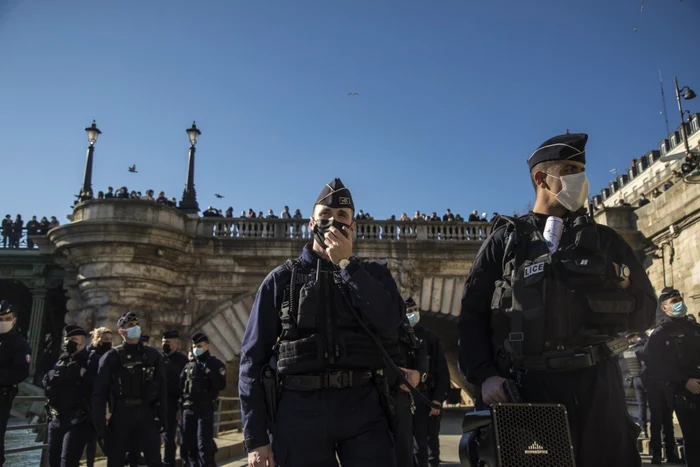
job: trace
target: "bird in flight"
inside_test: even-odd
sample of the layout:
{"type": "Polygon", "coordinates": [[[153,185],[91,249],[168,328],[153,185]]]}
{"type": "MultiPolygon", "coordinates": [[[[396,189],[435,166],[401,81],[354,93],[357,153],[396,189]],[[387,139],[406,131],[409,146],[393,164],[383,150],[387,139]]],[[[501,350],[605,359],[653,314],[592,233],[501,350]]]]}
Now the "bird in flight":
{"type": "Polygon", "coordinates": [[[132,173],[138,173],[136,169],[136,165],[135,164],[131,166],[128,169],[129,172],[132,173]]]}
{"type": "Polygon", "coordinates": [[[355,92],[350,92],[349,91],[348,96],[359,96],[359,93],[355,92]]]}
{"type": "Polygon", "coordinates": [[[224,197],[224,196],[219,194],[215,194],[215,197],[219,199],[225,198],[224,197]]]}
{"type": "Polygon", "coordinates": [[[634,27],[634,32],[637,32],[638,30],[638,28],[636,27],[634,27]]]}

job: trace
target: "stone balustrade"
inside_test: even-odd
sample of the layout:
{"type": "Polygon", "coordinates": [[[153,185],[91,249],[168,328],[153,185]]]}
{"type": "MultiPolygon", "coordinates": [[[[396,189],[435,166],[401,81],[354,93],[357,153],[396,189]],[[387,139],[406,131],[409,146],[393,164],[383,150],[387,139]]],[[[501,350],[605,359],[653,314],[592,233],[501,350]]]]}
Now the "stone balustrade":
{"type": "MultiPolygon", "coordinates": [[[[355,235],[355,241],[402,241],[484,241],[491,232],[492,224],[484,222],[393,221],[358,220],[355,235]]],[[[199,218],[199,224],[196,236],[207,237],[293,239],[312,240],[312,234],[308,219],[255,219],[208,217],[199,218]]]]}

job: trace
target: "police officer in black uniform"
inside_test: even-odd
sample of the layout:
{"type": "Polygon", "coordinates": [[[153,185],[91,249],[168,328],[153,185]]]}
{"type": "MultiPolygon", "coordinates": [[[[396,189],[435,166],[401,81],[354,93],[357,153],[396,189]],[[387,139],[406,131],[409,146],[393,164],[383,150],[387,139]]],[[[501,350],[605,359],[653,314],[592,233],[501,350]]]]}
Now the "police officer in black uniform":
{"type": "Polygon", "coordinates": [[[397,329],[405,313],[404,304],[390,271],[378,262],[361,261],[353,255],[354,206],[350,192],[338,178],[324,187],[315,204],[309,227],[313,230],[314,242],[305,246],[299,258],[273,270],[263,282],[256,295],[242,344],[239,389],[249,466],[274,465],[274,460],[281,466],[319,466],[336,465],[336,454],[344,467],[395,466],[395,456],[388,420],[395,412],[394,401],[388,402],[388,388],[402,371],[393,368],[392,358],[400,359],[397,329]],[[269,362],[280,376],[282,390],[279,398],[269,396],[261,384],[274,380],[261,372],[269,362]],[[377,336],[385,351],[381,352],[368,331],[377,336]],[[394,370],[394,374],[382,376],[385,364],[394,370]],[[267,428],[272,430],[273,441],[271,450],[267,428]],[[268,426],[268,416],[275,421],[268,426]]]}
{"type": "Polygon", "coordinates": [[[187,363],[180,377],[180,385],[182,392],[183,439],[186,447],[187,459],[190,467],[210,467],[215,466],[214,453],[213,429],[214,419],[219,392],[226,388],[226,372],[224,364],[209,352],[209,341],[207,336],[200,332],[192,336],[192,352],[195,360],[187,363]]]}
{"type": "MultiPolygon", "coordinates": [[[[96,376],[97,370],[99,366],[99,361],[106,352],[112,348],[112,341],[113,335],[111,330],[105,327],[100,327],[93,330],[91,334],[92,338],[92,342],[85,349],[89,353],[88,362],[88,367],[94,370],[92,375],[96,376]]],[[[85,448],[86,467],[93,467],[96,453],[97,439],[94,429],[85,448]]]]}
{"type": "Polygon", "coordinates": [[[536,201],[532,212],[520,218],[501,218],[479,252],[465,284],[460,321],[460,362],[465,364],[466,377],[474,384],[480,385],[484,403],[507,402],[503,385],[505,377],[516,380],[524,402],[561,403],[567,410],[578,467],[617,465],[633,467],[641,464],[636,442],[639,429],[628,415],[620,368],[615,357],[629,346],[625,338],[615,338],[619,333],[646,330],[652,322],[656,307],[654,292],[647,275],[629,245],[611,228],[597,224],[587,216],[588,182],[585,173],[585,134],[565,134],[546,141],[528,158],[531,180],[536,191],[536,201]]]}
{"type": "Polygon", "coordinates": [[[49,466],[54,467],[77,467],[85,447],[94,432],[90,413],[90,409],[95,367],[89,368],[89,354],[86,349],[87,332],[79,326],[69,325],[64,328],[64,342],[62,346],[63,351],[54,367],[42,378],[47,399],[48,441],[49,466]]]}
{"type": "Polygon", "coordinates": [[[105,447],[108,460],[108,467],[124,467],[127,452],[142,452],[149,467],[162,467],[159,432],[166,427],[167,413],[167,395],[165,370],[162,357],[156,349],[142,345],[139,341],[141,330],[136,313],[128,312],[118,320],[118,332],[124,341],[122,345],[108,351],[101,359],[93,391],[93,416],[97,437],[105,440],[105,447]],[[107,428],[105,417],[105,411],[108,401],[112,415],[107,428]]]}
{"type": "Polygon", "coordinates": [[[652,456],[652,463],[661,464],[661,425],[664,431],[667,463],[680,463],[676,452],[672,418],[674,407],[683,435],[686,464],[693,467],[700,466],[700,326],[687,315],[687,307],[679,291],[671,287],[665,287],[659,297],[660,308],[665,315],[651,334],[644,350],[648,372],[649,386],[648,390],[651,413],[651,439],[650,448],[652,456]]]}
{"type": "MultiPolygon", "coordinates": [[[[164,452],[164,467],[174,467],[177,446],[176,439],[176,434],[180,409],[179,408],[179,403],[181,396],[181,390],[180,377],[184,368],[188,362],[187,356],[178,351],[180,344],[180,338],[178,330],[170,330],[164,332],[162,336],[162,351],[167,381],[167,399],[168,403],[167,410],[167,429],[163,432],[164,452]]],[[[181,447],[181,458],[186,459],[181,447]]]]}
{"type": "Polygon", "coordinates": [[[648,419],[647,415],[648,409],[648,405],[647,392],[643,380],[646,376],[646,368],[643,353],[643,348],[647,341],[647,335],[644,333],[631,333],[626,336],[630,343],[629,349],[622,354],[629,373],[629,387],[634,389],[638,407],[638,415],[637,419],[644,437],[648,437],[648,419]]]}
{"type": "Polygon", "coordinates": [[[438,336],[431,330],[419,324],[420,318],[419,308],[413,299],[409,297],[406,302],[407,315],[416,335],[421,341],[426,352],[428,367],[426,373],[421,378],[419,389],[425,398],[433,402],[437,407],[430,407],[426,404],[417,404],[413,420],[413,424],[415,443],[415,465],[419,467],[436,466],[440,464],[440,452],[439,441],[440,421],[442,412],[441,408],[447,397],[448,390],[450,386],[450,376],[447,364],[438,336]]]}
{"type": "Polygon", "coordinates": [[[4,439],[13,400],[18,391],[18,385],[28,377],[31,359],[31,350],[29,345],[19,332],[13,329],[17,319],[12,309],[12,305],[5,300],[0,300],[0,467],[4,464],[5,459],[4,452],[4,439]]]}
{"type": "MultiPolygon", "coordinates": [[[[416,406],[425,402],[421,400],[416,400],[410,390],[405,384],[392,388],[391,392],[396,404],[396,413],[393,425],[396,466],[409,466],[413,464],[414,458],[414,438],[413,415],[416,410],[416,406]]],[[[403,358],[397,364],[403,365],[407,368],[406,377],[414,388],[418,387],[422,379],[426,379],[428,371],[428,358],[425,345],[415,333],[410,320],[415,315],[409,314],[408,309],[399,329],[399,342],[403,358]]]]}

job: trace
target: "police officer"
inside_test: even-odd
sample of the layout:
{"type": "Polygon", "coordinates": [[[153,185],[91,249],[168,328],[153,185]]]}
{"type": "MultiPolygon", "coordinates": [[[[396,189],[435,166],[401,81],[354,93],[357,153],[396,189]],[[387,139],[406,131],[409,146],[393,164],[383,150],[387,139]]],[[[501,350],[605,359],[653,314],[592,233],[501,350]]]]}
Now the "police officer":
{"type": "MultiPolygon", "coordinates": [[[[396,404],[396,412],[393,425],[396,466],[409,466],[413,464],[414,455],[413,416],[417,405],[425,402],[421,400],[415,400],[410,390],[404,383],[397,387],[393,387],[391,392],[396,404]]],[[[413,327],[415,323],[411,321],[415,315],[407,312],[399,329],[399,343],[403,358],[395,363],[406,366],[406,378],[414,388],[418,387],[422,376],[425,380],[428,370],[428,357],[422,341],[415,333],[413,327]]]]}
{"type": "Polygon", "coordinates": [[[213,431],[214,417],[219,392],[226,388],[226,373],[224,364],[209,352],[209,339],[204,333],[196,333],[192,338],[192,352],[195,360],[187,363],[180,377],[182,393],[183,425],[184,431],[183,435],[189,467],[210,467],[215,466],[214,453],[213,431]]]}
{"type": "Polygon", "coordinates": [[[13,329],[17,319],[12,309],[12,305],[5,300],[0,300],[0,467],[4,464],[5,459],[4,452],[4,439],[13,400],[18,391],[18,384],[28,378],[31,359],[31,350],[29,345],[19,332],[13,329]]]}
{"type": "Polygon", "coordinates": [[[419,467],[436,466],[440,464],[439,430],[440,432],[441,407],[446,399],[450,383],[449,369],[437,335],[429,329],[419,324],[420,318],[419,306],[410,297],[406,302],[407,313],[416,335],[422,342],[426,352],[428,365],[426,374],[422,376],[419,390],[424,396],[439,407],[430,407],[426,404],[417,404],[413,420],[415,444],[415,465],[419,467]]]}
{"type": "Polygon", "coordinates": [[[644,356],[643,355],[643,348],[647,341],[647,337],[645,333],[631,333],[626,336],[630,343],[630,348],[622,354],[624,358],[630,378],[630,387],[634,389],[638,406],[638,422],[644,437],[648,437],[647,422],[648,401],[647,394],[643,380],[643,375],[646,376],[644,356]]]}
{"type": "Polygon", "coordinates": [[[629,245],[611,228],[597,224],[587,216],[588,182],[585,173],[585,145],[589,136],[582,134],[567,134],[552,138],[541,145],[528,159],[531,180],[537,194],[533,211],[520,218],[503,218],[495,223],[493,232],[481,247],[465,284],[460,321],[460,362],[464,362],[467,379],[480,386],[484,403],[507,402],[503,387],[504,377],[515,379],[524,402],[561,403],[567,408],[577,466],[623,465],[633,467],[641,463],[636,441],[639,429],[627,413],[621,373],[616,356],[628,347],[626,338],[614,338],[621,332],[646,330],[652,322],[656,306],[654,292],[645,272],[629,245]]]}
{"type": "MultiPolygon", "coordinates": [[[[315,204],[309,225],[315,240],[304,247],[299,258],[273,270],[263,282],[256,295],[242,344],[239,386],[239,392],[249,466],[274,465],[275,460],[281,467],[335,465],[337,455],[344,467],[365,466],[395,466],[395,457],[387,415],[395,411],[388,399],[388,379],[381,376],[383,368],[398,350],[398,327],[405,314],[404,304],[389,270],[378,262],[363,262],[353,255],[354,206],[350,192],[337,178],[324,187],[315,204]],[[270,361],[281,378],[282,397],[274,397],[261,386],[261,372],[270,361]],[[368,329],[380,339],[386,353],[379,350],[368,329]],[[268,436],[268,427],[273,433],[272,450],[268,436]],[[268,417],[276,421],[269,428],[268,417]]],[[[262,378],[264,383],[275,382],[273,378],[262,378]]]]}
{"type": "MultiPolygon", "coordinates": [[[[179,403],[181,396],[181,390],[180,377],[184,368],[188,362],[187,357],[182,353],[178,351],[180,344],[180,338],[178,330],[168,330],[163,333],[162,338],[162,351],[167,381],[167,388],[168,392],[167,399],[168,403],[167,410],[167,429],[163,432],[164,452],[164,467],[175,467],[176,445],[176,436],[179,414],[179,403]]],[[[181,447],[181,456],[185,461],[186,457],[181,447]]]]}
{"type": "Polygon", "coordinates": [[[694,467],[700,465],[700,325],[687,317],[687,307],[679,291],[671,287],[665,287],[659,297],[660,308],[665,315],[651,334],[644,349],[648,371],[649,386],[648,390],[651,413],[651,437],[650,448],[652,456],[652,463],[661,464],[661,441],[660,430],[663,425],[666,446],[666,458],[669,463],[680,462],[676,452],[672,418],[674,406],[683,435],[686,464],[694,467]]]}
{"type": "Polygon", "coordinates": [[[108,467],[120,467],[124,465],[127,452],[142,452],[149,467],[162,466],[159,433],[166,423],[167,395],[165,370],[162,357],[156,349],[144,346],[139,341],[141,330],[137,316],[134,312],[127,312],[118,320],[118,332],[124,341],[122,345],[108,351],[100,361],[93,393],[93,416],[97,437],[105,439],[105,447],[108,458],[108,467]],[[105,419],[105,410],[109,400],[111,417],[107,428],[105,419]]]}
{"type": "Polygon", "coordinates": [[[88,363],[89,355],[86,349],[87,332],[79,326],[69,325],[64,328],[64,342],[62,346],[62,353],[53,368],[43,377],[43,384],[47,398],[48,444],[49,466],[54,467],[78,467],[85,446],[94,433],[90,413],[90,404],[94,374],[88,363]]]}
{"type": "MultiPolygon", "coordinates": [[[[86,350],[89,354],[88,361],[88,366],[93,372],[95,376],[99,365],[99,361],[106,352],[112,348],[112,344],[113,332],[108,328],[104,327],[94,328],[91,334],[92,338],[91,343],[87,346],[86,350]]],[[[87,467],[93,467],[96,453],[97,439],[96,435],[93,431],[86,445],[85,452],[86,463],[87,467]]]]}

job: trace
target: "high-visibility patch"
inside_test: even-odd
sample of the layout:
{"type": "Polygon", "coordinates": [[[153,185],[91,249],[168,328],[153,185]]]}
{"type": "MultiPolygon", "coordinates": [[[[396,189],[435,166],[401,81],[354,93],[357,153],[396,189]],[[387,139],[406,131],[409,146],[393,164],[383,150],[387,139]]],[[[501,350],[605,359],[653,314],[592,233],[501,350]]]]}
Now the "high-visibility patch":
{"type": "Polygon", "coordinates": [[[524,272],[524,278],[526,278],[535,274],[543,273],[545,264],[544,262],[540,262],[527,267],[524,272]]]}

